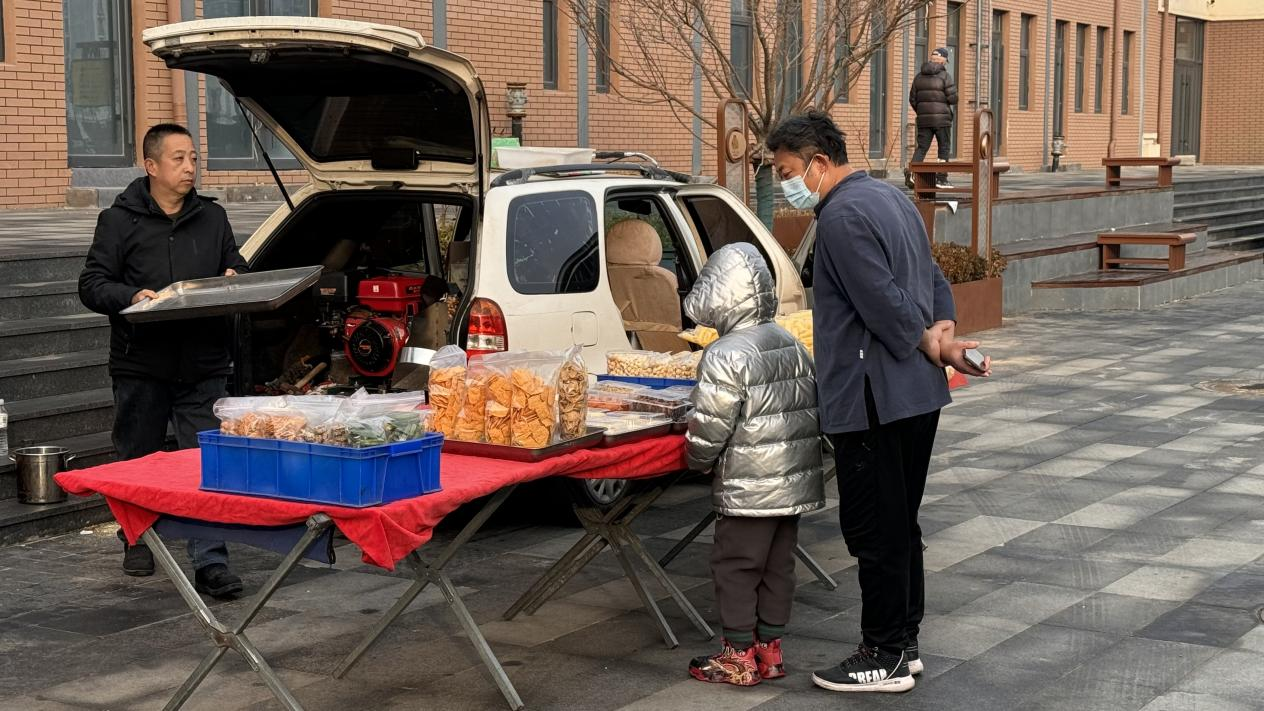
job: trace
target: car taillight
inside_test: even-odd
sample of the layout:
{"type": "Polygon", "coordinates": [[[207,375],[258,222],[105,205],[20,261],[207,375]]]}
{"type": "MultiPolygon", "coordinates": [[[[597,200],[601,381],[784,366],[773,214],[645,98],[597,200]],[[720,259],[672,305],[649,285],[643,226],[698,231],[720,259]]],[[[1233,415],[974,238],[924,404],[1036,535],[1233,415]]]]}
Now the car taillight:
{"type": "Polygon", "coordinates": [[[476,355],[508,351],[507,326],[502,310],[494,301],[484,298],[475,298],[472,303],[468,318],[468,335],[465,349],[469,355],[476,355]]]}

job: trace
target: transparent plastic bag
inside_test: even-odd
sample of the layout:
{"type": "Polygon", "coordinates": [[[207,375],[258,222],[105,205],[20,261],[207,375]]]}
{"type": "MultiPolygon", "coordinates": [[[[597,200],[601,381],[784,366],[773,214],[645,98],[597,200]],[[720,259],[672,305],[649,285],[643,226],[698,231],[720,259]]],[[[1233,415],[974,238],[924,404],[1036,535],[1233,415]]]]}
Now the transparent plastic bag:
{"type": "Polygon", "coordinates": [[[510,418],[513,397],[513,387],[511,378],[512,364],[518,356],[508,353],[501,353],[482,357],[481,364],[485,389],[484,436],[487,443],[499,445],[510,445],[512,441],[512,428],[510,418]]]}
{"type": "Polygon", "coordinates": [[[454,426],[454,439],[473,442],[483,442],[486,438],[486,411],[489,370],[484,364],[484,356],[475,356],[467,363],[464,400],[454,426]]]}
{"type": "Polygon", "coordinates": [[[432,428],[448,438],[454,438],[456,423],[465,400],[467,357],[463,350],[455,346],[446,346],[437,352],[431,361],[428,387],[429,399],[433,411],[432,428]]]}
{"type": "Polygon", "coordinates": [[[559,372],[557,385],[559,418],[554,440],[559,441],[577,438],[587,433],[587,420],[589,377],[582,355],[582,347],[577,345],[563,352],[563,361],[559,372]]]}
{"type": "Polygon", "coordinates": [[[649,351],[609,351],[607,355],[607,373],[614,376],[635,377],[667,378],[671,358],[671,354],[649,351]]]}
{"type": "Polygon", "coordinates": [[[262,438],[272,437],[272,426],[271,421],[264,411],[273,410],[283,410],[285,406],[285,397],[227,397],[218,399],[213,406],[213,413],[220,421],[220,430],[221,434],[262,438]]]}
{"type": "Polygon", "coordinates": [[[559,422],[558,403],[558,379],[564,359],[554,354],[538,352],[524,354],[520,359],[513,362],[510,371],[512,390],[510,410],[511,442],[513,446],[534,449],[542,448],[554,442],[559,422]]]}

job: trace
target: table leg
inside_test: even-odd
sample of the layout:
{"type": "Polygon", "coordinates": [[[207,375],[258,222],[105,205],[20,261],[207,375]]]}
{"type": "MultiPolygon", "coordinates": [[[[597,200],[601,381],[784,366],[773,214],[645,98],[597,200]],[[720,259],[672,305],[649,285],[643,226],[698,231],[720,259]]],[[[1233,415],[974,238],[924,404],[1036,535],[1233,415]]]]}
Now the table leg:
{"type": "Polygon", "coordinates": [[[667,566],[710,525],[715,521],[716,515],[714,511],[708,511],[706,515],[678,542],[663,557],[659,559],[658,564],[663,567],[667,566]]]}
{"type": "Polygon", "coordinates": [[[678,640],[653,596],[646,588],[630,558],[621,543],[611,539],[610,545],[624,571],[626,577],[641,600],[643,606],[660,631],[666,644],[669,649],[674,649],[679,646],[678,640]]]}
{"type": "Polygon", "coordinates": [[[708,639],[714,638],[715,634],[684,593],[670,578],[644,547],[640,540],[625,527],[619,526],[612,531],[616,539],[623,545],[632,550],[663,588],[668,591],[679,607],[702,634],[708,639]]]}
{"type": "Polygon", "coordinates": [[[231,630],[224,627],[205,603],[173,557],[158,534],[151,529],[142,534],[142,539],[150,548],[158,564],[166,573],[187,605],[206,630],[216,648],[211,651],[178,689],[164,708],[170,711],[180,709],[223,657],[227,649],[231,648],[238,652],[260,676],[282,706],[289,711],[302,711],[302,707],[245,634],[245,630],[316,539],[333,524],[325,514],[317,514],[307,520],[307,530],[256,594],[246,612],[231,630]]]}
{"type": "Polygon", "coordinates": [[[407,558],[413,570],[414,582],[378,622],[370,632],[340,663],[333,674],[341,679],[427,586],[433,583],[440,589],[450,610],[458,620],[510,707],[516,711],[524,707],[519,695],[443,569],[511,495],[516,486],[510,486],[498,491],[445,547],[433,563],[426,563],[417,551],[410,552],[407,558]]]}
{"type": "Polygon", "coordinates": [[[839,584],[832,577],[806,550],[802,545],[796,545],[795,554],[813,574],[823,586],[830,590],[836,590],[839,584]]]}

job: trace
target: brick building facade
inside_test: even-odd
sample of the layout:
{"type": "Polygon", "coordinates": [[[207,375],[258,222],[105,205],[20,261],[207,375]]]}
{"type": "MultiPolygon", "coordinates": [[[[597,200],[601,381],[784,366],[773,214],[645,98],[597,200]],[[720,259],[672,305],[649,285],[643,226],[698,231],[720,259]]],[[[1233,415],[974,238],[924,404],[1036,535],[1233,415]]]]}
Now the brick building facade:
{"type": "MultiPolygon", "coordinates": [[[[214,81],[166,69],[140,42],[142,29],[181,20],[241,14],[301,14],[386,23],[419,31],[428,41],[471,58],[486,84],[496,134],[508,135],[510,123],[504,112],[507,83],[527,82],[529,95],[526,139],[532,145],[573,145],[642,150],[676,169],[713,173],[716,153],[704,131],[666,106],[632,103],[620,95],[639,95],[614,75],[615,92],[598,85],[593,54],[562,10],[566,0],[402,0],[0,0],[4,57],[0,58],[0,208],[63,206],[70,186],[111,187],[137,172],[139,138],[153,122],[176,120],[191,126],[204,150],[204,187],[272,183],[242,118],[214,81]],[[545,61],[546,33],[554,37],[552,59],[545,61]],[[556,8],[556,23],[546,21],[549,7],[556,8]],[[545,65],[556,71],[546,86],[545,65]]],[[[935,47],[950,47],[961,98],[955,143],[966,147],[974,109],[985,104],[999,113],[999,153],[1024,172],[1047,168],[1055,136],[1065,142],[1064,164],[1096,167],[1111,145],[1116,155],[1188,153],[1209,164],[1264,164],[1264,72],[1259,71],[1264,35],[1264,12],[1254,0],[1223,0],[1211,5],[1193,0],[977,0],[961,3],[933,0],[894,35],[875,83],[872,64],[858,73],[846,99],[831,108],[850,140],[853,162],[871,168],[896,168],[911,156],[914,118],[904,98],[920,57],[935,47]]],[[[673,57],[662,68],[679,94],[696,96],[705,115],[714,115],[718,100],[686,61],[673,57]]],[[[716,26],[727,27],[740,1],[713,0],[716,26]]],[[[286,182],[302,182],[304,175],[271,144],[286,182]]],[[[805,22],[810,24],[817,2],[802,1],[805,22]]],[[[622,0],[611,0],[611,18],[618,21],[622,0]]]]}

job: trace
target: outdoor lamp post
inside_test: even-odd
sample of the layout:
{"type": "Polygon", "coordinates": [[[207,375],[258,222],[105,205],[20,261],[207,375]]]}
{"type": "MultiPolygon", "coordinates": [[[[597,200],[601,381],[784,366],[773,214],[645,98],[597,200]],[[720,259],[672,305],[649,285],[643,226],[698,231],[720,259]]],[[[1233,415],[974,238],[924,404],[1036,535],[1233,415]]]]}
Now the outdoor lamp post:
{"type": "Polygon", "coordinates": [[[1060,136],[1053,137],[1051,152],[1052,160],[1051,171],[1056,173],[1059,169],[1060,159],[1066,152],[1066,142],[1064,137],[1060,136]]]}
{"type": "Polygon", "coordinates": [[[507,109],[506,116],[511,119],[511,135],[518,140],[521,145],[523,141],[523,120],[526,116],[527,94],[525,83],[517,82],[510,82],[507,89],[507,109]]]}

